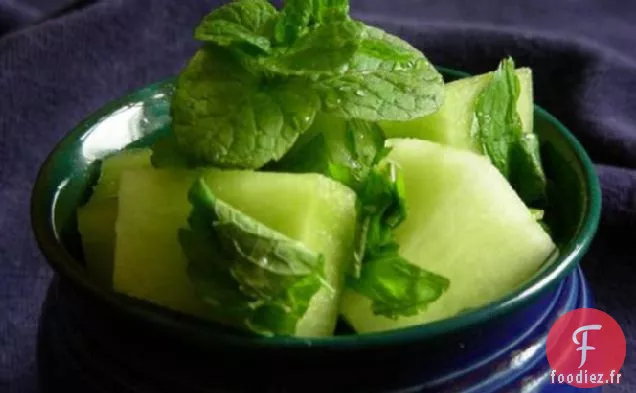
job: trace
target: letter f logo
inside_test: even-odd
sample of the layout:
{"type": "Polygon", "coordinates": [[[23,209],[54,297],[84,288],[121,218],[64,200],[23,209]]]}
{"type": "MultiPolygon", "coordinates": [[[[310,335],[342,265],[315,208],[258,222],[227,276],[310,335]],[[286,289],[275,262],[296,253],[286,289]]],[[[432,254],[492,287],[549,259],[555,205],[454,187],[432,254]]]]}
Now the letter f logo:
{"type": "Polygon", "coordinates": [[[578,368],[580,368],[585,364],[586,360],[586,354],[588,350],[594,350],[597,348],[587,345],[588,331],[591,330],[601,330],[602,325],[586,325],[582,326],[575,330],[572,336],[572,339],[574,343],[581,346],[577,348],[577,351],[581,351],[582,355],[581,356],[581,362],[578,368]],[[577,337],[582,331],[582,343],[578,341],[577,337]]]}

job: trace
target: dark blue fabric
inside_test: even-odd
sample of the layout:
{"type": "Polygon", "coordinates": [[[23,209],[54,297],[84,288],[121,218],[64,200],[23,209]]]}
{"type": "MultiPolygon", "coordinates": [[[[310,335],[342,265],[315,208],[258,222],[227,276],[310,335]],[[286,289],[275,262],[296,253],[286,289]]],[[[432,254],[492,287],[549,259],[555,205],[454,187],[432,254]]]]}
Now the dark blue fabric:
{"type": "MultiPolygon", "coordinates": [[[[104,0],[60,14],[73,0],[0,0],[0,55],[0,392],[36,392],[34,341],[40,305],[51,274],[37,249],[29,226],[28,199],[38,167],[55,143],[87,114],[128,91],[176,73],[196,46],[190,35],[194,24],[218,2],[198,0],[104,0]]],[[[422,49],[434,63],[473,72],[492,70],[502,56],[513,55],[518,64],[534,68],[537,101],[558,117],[578,136],[598,166],[604,193],[604,211],[599,234],[584,266],[600,306],[618,320],[627,335],[628,351],[622,384],[606,390],[615,392],[636,390],[636,158],[636,3],[623,0],[515,0],[478,1],[468,0],[354,0],[351,7],[356,15],[404,36],[422,49]]]]}

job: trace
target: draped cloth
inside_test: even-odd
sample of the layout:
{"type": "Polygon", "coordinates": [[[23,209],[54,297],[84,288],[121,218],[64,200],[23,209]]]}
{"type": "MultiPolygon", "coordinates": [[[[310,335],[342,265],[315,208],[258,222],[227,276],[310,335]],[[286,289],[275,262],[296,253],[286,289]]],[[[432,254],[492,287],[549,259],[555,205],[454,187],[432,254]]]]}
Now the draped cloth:
{"type": "MultiPolygon", "coordinates": [[[[111,0],[75,2],[71,0],[0,0],[0,392],[36,392],[35,340],[39,310],[52,274],[39,252],[30,230],[29,197],[38,168],[57,141],[83,118],[109,101],[140,87],[177,73],[199,45],[191,38],[194,25],[219,2],[202,0],[111,0]]],[[[595,163],[603,188],[603,213],[599,233],[583,265],[599,307],[617,319],[627,337],[628,351],[621,384],[607,388],[609,392],[636,390],[636,167],[636,3],[620,0],[537,0],[529,1],[494,0],[489,2],[465,0],[356,0],[351,2],[353,15],[401,36],[422,50],[433,63],[474,73],[493,70],[502,57],[513,55],[518,66],[529,66],[534,70],[536,102],[558,117],[581,141],[595,163]]]]}

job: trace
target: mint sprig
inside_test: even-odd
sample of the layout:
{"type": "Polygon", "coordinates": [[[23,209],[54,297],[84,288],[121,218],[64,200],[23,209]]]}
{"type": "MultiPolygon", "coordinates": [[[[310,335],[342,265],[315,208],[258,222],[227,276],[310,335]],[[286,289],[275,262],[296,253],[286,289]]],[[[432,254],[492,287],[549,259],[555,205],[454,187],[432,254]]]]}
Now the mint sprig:
{"type": "Polygon", "coordinates": [[[546,177],[542,167],[539,148],[539,141],[534,133],[524,133],[520,117],[517,111],[517,103],[520,92],[520,86],[519,79],[515,71],[515,65],[512,58],[508,58],[501,61],[491,80],[477,98],[475,108],[476,139],[484,153],[499,170],[510,182],[512,186],[522,199],[530,206],[544,204],[546,196],[546,177]]]}
{"type": "Polygon", "coordinates": [[[281,158],[310,126],[316,113],[324,112],[344,119],[381,120],[405,120],[424,116],[437,110],[442,101],[443,87],[442,77],[419,51],[397,37],[350,18],[348,0],[289,0],[280,13],[265,0],[240,0],[228,4],[210,13],[196,29],[195,37],[205,43],[179,77],[172,107],[173,131],[182,151],[205,165],[256,169],[281,158]]]}

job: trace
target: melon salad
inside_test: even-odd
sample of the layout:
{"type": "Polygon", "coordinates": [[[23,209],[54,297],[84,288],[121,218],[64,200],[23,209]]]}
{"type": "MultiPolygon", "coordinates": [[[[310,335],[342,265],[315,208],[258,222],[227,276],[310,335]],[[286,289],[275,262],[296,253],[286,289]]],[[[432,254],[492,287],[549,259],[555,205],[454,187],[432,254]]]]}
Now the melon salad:
{"type": "Polygon", "coordinates": [[[279,11],[266,0],[236,0],[213,11],[203,19],[193,35],[203,43],[178,76],[171,102],[172,127],[148,147],[129,149],[103,159],[100,176],[87,203],[77,211],[88,275],[98,284],[113,291],[181,313],[257,335],[315,337],[333,336],[340,320],[359,333],[394,330],[444,320],[500,300],[531,278],[557,249],[541,220],[547,204],[546,179],[533,126],[532,71],[516,67],[512,58],[503,59],[493,72],[446,83],[424,54],[400,38],[351,18],[347,0],[288,1],[279,11]]]}

